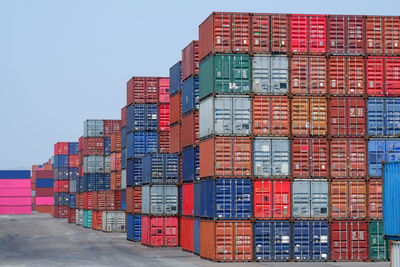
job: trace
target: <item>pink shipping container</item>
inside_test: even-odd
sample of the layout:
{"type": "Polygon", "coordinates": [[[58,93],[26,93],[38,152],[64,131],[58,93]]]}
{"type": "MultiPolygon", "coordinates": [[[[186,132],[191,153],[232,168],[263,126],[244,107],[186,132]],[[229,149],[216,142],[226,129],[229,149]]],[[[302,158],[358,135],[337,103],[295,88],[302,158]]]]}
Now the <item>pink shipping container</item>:
{"type": "Polygon", "coordinates": [[[0,206],[0,215],[3,214],[31,214],[31,205],[24,205],[20,206],[0,206]]]}
{"type": "Polygon", "coordinates": [[[6,197],[0,196],[0,206],[18,206],[31,205],[31,196],[26,196],[10,197],[6,197]]]}
{"type": "Polygon", "coordinates": [[[169,78],[159,78],[159,103],[169,103],[169,93],[170,95],[169,88],[169,78]]]}
{"type": "Polygon", "coordinates": [[[28,188],[0,188],[0,196],[5,197],[9,197],[26,196],[31,196],[31,189],[30,187],[28,188]]]}
{"type": "Polygon", "coordinates": [[[0,188],[31,188],[31,180],[29,179],[0,179],[0,188]]]}
{"type": "Polygon", "coordinates": [[[179,223],[177,217],[156,217],[142,216],[141,221],[141,243],[148,246],[155,247],[174,247],[178,246],[179,238],[179,223]]]}
{"type": "Polygon", "coordinates": [[[199,74],[199,41],[192,41],[191,43],[182,50],[182,80],[184,80],[189,77],[194,76],[199,74]]]}
{"type": "Polygon", "coordinates": [[[290,24],[291,36],[290,34],[291,51],[297,53],[311,52],[312,53],[323,53],[327,52],[326,43],[326,17],[323,15],[297,15],[293,14],[290,18],[290,24]]]}
{"type": "Polygon", "coordinates": [[[54,197],[36,197],[36,205],[53,205],[54,203],[54,197]]]}

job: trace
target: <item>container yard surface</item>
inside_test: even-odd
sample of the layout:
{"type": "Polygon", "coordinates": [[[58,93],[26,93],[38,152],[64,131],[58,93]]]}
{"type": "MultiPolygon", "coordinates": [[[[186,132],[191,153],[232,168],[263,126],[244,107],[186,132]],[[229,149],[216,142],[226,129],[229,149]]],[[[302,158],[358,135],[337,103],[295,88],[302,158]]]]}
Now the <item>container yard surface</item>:
{"type": "Polygon", "coordinates": [[[35,212],[31,215],[0,215],[0,266],[152,266],[156,267],[165,266],[180,266],[184,267],[199,266],[249,266],[253,267],[264,266],[295,267],[321,266],[364,267],[388,267],[389,263],[372,262],[368,263],[346,262],[314,262],[296,263],[292,262],[282,263],[273,262],[269,263],[217,263],[202,259],[194,254],[182,251],[181,248],[151,248],[143,246],[138,243],[133,243],[124,239],[125,233],[105,233],[82,228],[73,224],[68,224],[66,220],[53,219],[49,214],[40,214],[35,212]]]}

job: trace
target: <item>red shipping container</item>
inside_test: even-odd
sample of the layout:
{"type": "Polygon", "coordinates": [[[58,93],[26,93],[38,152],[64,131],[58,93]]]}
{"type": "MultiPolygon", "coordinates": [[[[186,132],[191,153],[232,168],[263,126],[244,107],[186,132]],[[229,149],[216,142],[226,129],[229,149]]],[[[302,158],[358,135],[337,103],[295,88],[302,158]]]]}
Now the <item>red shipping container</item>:
{"type": "Polygon", "coordinates": [[[39,197],[49,197],[54,195],[54,188],[36,188],[36,196],[39,197]]]}
{"type": "Polygon", "coordinates": [[[247,177],[251,175],[252,157],[252,152],[251,141],[249,137],[214,137],[200,142],[200,178],[209,177],[247,177]]]}
{"type": "Polygon", "coordinates": [[[131,213],[141,213],[142,192],[142,188],[140,187],[128,187],[126,190],[126,212],[131,213]]]}
{"type": "MultiPolygon", "coordinates": [[[[122,192],[120,191],[105,191],[105,210],[112,211],[117,210],[121,210],[122,200],[122,192]]],[[[101,209],[99,208],[98,208],[99,210],[101,209]]],[[[98,200],[99,202],[99,199],[98,200]]]]}
{"type": "Polygon", "coordinates": [[[182,147],[191,146],[195,144],[198,144],[199,140],[198,138],[199,134],[199,113],[198,111],[194,111],[190,113],[185,115],[182,119],[181,129],[180,134],[181,132],[181,145],[182,147]]]}
{"type": "Polygon", "coordinates": [[[364,54],[364,25],[362,16],[354,16],[332,15],[328,15],[327,31],[329,40],[328,43],[328,50],[330,54],[352,54],[359,55],[364,54]]]}
{"type": "Polygon", "coordinates": [[[170,142],[169,153],[179,153],[181,150],[181,134],[180,136],[181,127],[180,123],[176,123],[178,124],[171,125],[170,128],[170,142]]]}
{"type": "Polygon", "coordinates": [[[170,119],[170,115],[169,117],[170,111],[169,104],[160,104],[158,108],[159,108],[159,131],[169,131],[170,119]]]}
{"type": "Polygon", "coordinates": [[[158,103],[158,84],[159,82],[157,77],[132,77],[127,83],[127,106],[131,104],[158,103]]]}
{"type": "Polygon", "coordinates": [[[233,13],[213,12],[208,18],[199,25],[199,56],[200,60],[212,52],[221,52],[225,53],[234,52],[241,52],[246,53],[250,52],[250,31],[251,27],[250,20],[250,13],[233,13]]]}
{"type": "Polygon", "coordinates": [[[79,166],[79,155],[69,155],[69,167],[72,168],[78,168],[79,166]]]}
{"type": "Polygon", "coordinates": [[[331,177],[336,178],[365,178],[367,175],[367,142],[363,139],[344,139],[333,139],[330,143],[330,167],[331,177]]]}
{"type": "Polygon", "coordinates": [[[68,194],[69,190],[69,180],[56,180],[58,181],[54,181],[54,191],[55,193],[60,192],[67,192],[68,194]]]}
{"type": "Polygon", "coordinates": [[[110,167],[111,171],[120,171],[121,169],[121,153],[111,153],[110,157],[111,162],[110,167]]]}
{"type": "Polygon", "coordinates": [[[58,218],[68,218],[68,211],[69,207],[67,206],[53,206],[53,217],[58,218]]]}
{"type": "MultiPolygon", "coordinates": [[[[84,207],[85,198],[84,193],[80,193],[79,196],[79,209],[83,209],[84,207]]],[[[77,199],[78,201],[78,197],[77,195],[77,199]]],[[[86,198],[87,200],[87,197],[86,198]]]]}
{"type": "Polygon", "coordinates": [[[159,132],[158,136],[159,142],[158,141],[159,149],[159,153],[170,153],[170,132],[159,132]]]}
{"type": "Polygon", "coordinates": [[[319,97],[296,97],[292,99],[291,107],[292,119],[292,135],[297,136],[325,136],[328,131],[327,119],[328,111],[327,113],[328,106],[327,99],[319,97]]]}
{"type": "Polygon", "coordinates": [[[170,95],[169,89],[170,91],[169,84],[169,78],[159,78],[159,103],[169,103],[169,93],[170,95]]]}
{"type": "Polygon", "coordinates": [[[144,245],[154,247],[177,247],[179,240],[179,225],[177,217],[157,217],[141,216],[141,243],[144,245]]]}
{"type": "Polygon", "coordinates": [[[97,200],[97,192],[85,192],[84,195],[84,199],[83,208],[86,209],[90,209],[90,210],[94,209],[96,200],[97,200]]]}
{"type": "Polygon", "coordinates": [[[252,123],[253,134],[258,136],[262,135],[269,136],[267,135],[278,136],[285,136],[289,135],[290,127],[290,121],[289,108],[290,110],[289,98],[286,96],[254,96],[252,102],[252,123]]]}
{"type": "Polygon", "coordinates": [[[92,211],[92,229],[102,231],[102,211],[92,211]]]}
{"type": "Polygon", "coordinates": [[[181,99],[181,92],[179,91],[178,93],[170,97],[169,114],[169,120],[171,125],[181,120],[182,116],[181,99]]]}
{"type": "Polygon", "coordinates": [[[362,96],[364,95],[364,59],[361,57],[356,57],[336,56],[329,58],[329,94],[337,96],[351,95],[353,96],[357,95],[362,96]]]}
{"type": "Polygon", "coordinates": [[[366,136],[366,124],[365,113],[366,115],[365,101],[363,97],[332,97],[329,102],[329,132],[331,136],[346,137],[366,136]]]}
{"type": "Polygon", "coordinates": [[[107,200],[106,195],[106,191],[100,191],[98,192],[97,193],[97,210],[103,211],[106,210],[106,202],[107,200]]]}
{"type": "Polygon", "coordinates": [[[367,196],[368,203],[368,212],[369,218],[374,219],[382,219],[383,217],[383,208],[382,191],[383,185],[382,179],[372,179],[367,183],[368,187],[368,198],[367,196]]]}
{"type": "Polygon", "coordinates": [[[78,149],[80,153],[83,149],[83,141],[84,137],[82,135],[78,140],[78,149]]]}
{"type": "Polygon", "coordinates": [[[53,179],[54,177],[54,171],[52,170],[45,170],[39,169],[41,170],[36,170],[36,171],[32,173],[32,177],[35,176],[35,180],[38,179],[53,179]]]}
{"type": "Polygon", "coordinates": [[[69,208],[68,213],[68,223],[76,223],[76,209],[73,208],[69,208]]]}
{"type": "Polygon", "coordinates": [[[67,142],[59,142],[54,145],[54,155],[68,155],[69,153],[69,143],[67,142]]]}
{"type": "Polygon", "coordinates": [[[302,56],[296,55],[291,58],[290,65],[291,71],[290,73],[291,93],[301,95],[325,95],[327,92],[327,79],[326,75],[327,71],[327,61],[326,57],[322,56],[302,56]]]}
{"type": "Polygon", "coordinates": [[[338,221],[331,223],[330,228],[331,255],[330,256],[331,260],[338,261],[366,261],[368,258],[368,224],[363,221],[338,221]]]}
{"type": "Polygon", "coordinates": [[[47,213],[52,215],[53,213],[53,206],[49,206],[45,205],[47,206],[35,206],[34,210],[35,210],[40,213],[47,213]]]}
{"type": "Polygon", "coordinates": [[[83,154],[84,156],[91,155],[104,155],[104,138],[90,137],[83,139],[83,154]]]}
{"type": "Polygon", "coordinates": [[[114,133],[111,137],[111,152],[121,152],[121,134],[119,131],[118,133],[114,133]]]}
{"type": "Polygon", "coordinates": [[[290,35],[291,51],[299,53],[307,52],[316,53],[323,53],[327,52],[326,45],[326,17],[323,15],[298,15],[292,14],[290,20],[290,29],[291,33],[290,35]]]}
{"type": "Polygon", "coordinates": [[[194,76],[199,74],[199,42],[197,41],[192,41],[190,44],[185,47],[182,51],[182,80],[184,80],[189,77],[194,76]]]}
{"type": "Polygon", "coordinates": [[[104,120],[104,137],[111,137],[111,135],[115,133],[119,133],[121,130],[121,120],[104,120]]]}
{"type": "Polygon", "coordinates": [[[367,16],[366,21],[366,49],[368,54],[400,54],[400,18],[391,16],[367,16]]]}
{"type": "Polygon", "coordinates": [[[286,180],[274,179],[269,179],[267,180],[255,180],[253,183],[253,193],[254,217],[257,219],[289,219],[291,215],[291,182],[286,180]]]}
{"type": "Polygon", "coordinates": [[[122,188],[122,180],[121,171],[112,171],[110,177],[111,180],[110,185],[110,189],[113,190],[121,190],[122,188]]]}
{"type": "Polygon", "coordinates": [[[126,190],[126,212],[129,213],[133,213],[133,194],[134,188],[132,187],[127,187],[126,190]]]}
{"type": "Polygon", "coordinates": [[[366,182],[363,180],[333,180],[330,184],[330,197],[331,209],[330,207],[331,218],[336,219],[361,219],[366,218],[367,214],[366,194],[367,194],[366,182]]]}
{"type": "Polygon", "coordinates": [[[126,127],[126,106],[124,106],[121,110],[121,128],[126,127]]]}
{"type": "Polygon", "coordinates": [[[367,65],[366,69],[367,73],[367,94],[371,96],[400,96],[400,57],[367,57],[367,65]]]}
{"type": "Polygon", "coordinates": [[[292,153],[291,157],[292,161],[292,176],[302,178],[319,177],[328,177],[329,174],[328,169],[328,155],[329,157],[328,148],[328,143],[327,139],[313,138],[295,138],[292,142],[292,153]]]}
{"type": "Polygon", "coordinates": [[[180,221],[180,246],[183,248],[181,249],[187,251],[191,252],[194,252],[194,219],[185,218],[181,218],[180,221]]]}
{"type": "Polygon", "coordinates": [[[188,183],[190,184],[182,184],[182,215],[187,216],[194,216],[194,187],[193,183],[188,183]]]}
{"type": "Polygon", "coordinates": [[[253,260],[253,223],[249,221],[208,221],[202,220],[200,223],[200,257],[220,262],[228,262],[251,261],[253,260]]]}

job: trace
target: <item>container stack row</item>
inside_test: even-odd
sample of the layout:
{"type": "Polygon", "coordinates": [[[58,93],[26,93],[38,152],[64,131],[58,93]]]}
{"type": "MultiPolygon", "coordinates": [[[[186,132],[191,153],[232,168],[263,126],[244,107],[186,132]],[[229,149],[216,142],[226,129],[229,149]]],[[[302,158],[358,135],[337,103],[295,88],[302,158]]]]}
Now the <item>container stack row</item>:
{"type": "Polygon", "coordinates": [[[31,214],[31,174],[29,170],[0,170],[0,215],[9,214],[31,214]]]}
{"type": "MultiPolygon", "coordinates": [[[[51,159],[49,159],[48,162],[44,163],[41,165],[32,165],[31,174],[31,184],[32,206],[32,210],[42,213],[47,213],[52,214],[53,207],[53,186],[54,174],[47,174],[41,173],[37,176],[37,171],[52,171],[51,159]],[[51,197],[51,203],[47,202],[50,204],[43,205],[39,205],[41,204],[36,205],[36,197],[51,197]],[[36,187],[37,179],[50,179],[53,181],[46,180],[48,181],[39,181],[36,187]]],[[[45,199],[39,199],[39,203],[43,203],[41,202],[45,199]]]]}

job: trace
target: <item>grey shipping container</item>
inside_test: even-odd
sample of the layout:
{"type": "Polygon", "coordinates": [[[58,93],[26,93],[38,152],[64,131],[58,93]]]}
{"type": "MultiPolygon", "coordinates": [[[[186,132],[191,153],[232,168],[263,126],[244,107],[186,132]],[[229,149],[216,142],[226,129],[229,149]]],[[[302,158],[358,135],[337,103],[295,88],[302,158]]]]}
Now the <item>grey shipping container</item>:
{"type": "Polygon", "coordinates": [[[289,85],[288,87],[289,79],[289,69],[288,57],[275,55],[274,56],[266,55],[260,55],[252,57],[252,85],[253,93],[258,94],[271,94],[275,95],[284,94],[288,93],[289,85]]]}
{"type": "Polygon", "coordinates": [[[210,97],[201,101],[200,106],[200,119],[199,117],[200,130],[199,134],[200,138],[214,134],[221,135],[249,135],[251,132],[251,119],[252,115],[251,108],[251,99],[246,96],[218,96],[214,97],[210,97]]]}
{"type": "Polygon", "coordinates": [[[162,215],[173,216],[178,214],[178,204],[179,200],[178,195],[178,187],[173,185],[153,185],[151,186],[147,185],[142,187],[142,214],[158,215],[162,215]]]}
{"type": "Polygon", "coordinates": [[[102,230],[105,232],[124,232],[126,231],[125,222],[125,212],[123,211],[108,211],[102,213],[102,230]]]}
{"type": "Polygon", "coordinates": [[[255,138],[253,141],[253,174],[258,177],[285,177],[290,175],[290,141],[286,138],[255,138]]]}
{"type": "Polygon", "coordinates": [[[31,196],[34,197],[36,196],[36,191],[34,190],[31,191],[31,196]]]}
{"type": "Polygon", "coordinates": [[[391,254],[390,257],[390,261],[391,267],[396,267],[400,266],[400,241],[391,241],[390,245],[391,249],[390,250],[391,254]]]}
{"type": "Polygon", "coordinates": [[[126,171],[127,173],[126,169],[122,169],[124,170],[121,170],[121,189],[126,189],[127,185],[127,180],[126,171]]]}
{"type": "Polygon", "coordinates": [[[83,224],[83,209],[77,209],[76,212],[76,224],[82,226],[83,224]]]}
{"type": "Polygon", "coordinates": [[[102,156],[88,156],[83,158],[83,172],[86,173],[103,173],[104,169],[104,157],[102,156]]]}
{"type": "Polygon", "coordinates": [[[84,137],[104,137],[104,121],[102,120],[88,120],[84,121],[84,137]]]}
{"type": "Polygon", "coordinates": [[[74,193],[78,192],[77,191],[77,181],[79,180],[75,179],[70,179],[69,182],[69,192],[74,193]]]}
{"type": "Polygon", "coordinates": [[[292,213],[293,217],[298,218],[324,218],[328,217],[329,211],[329,197],[328,192],[329,188],[327,180],[294,180],[292,184],[292,202],[293,200],[292,213]]]}
{"type": "Polygon", "coordinates": [[[109,155],[107,156],[105,156],[104,159],[104,173],[111,173],[111,156],[109,155]]]}

